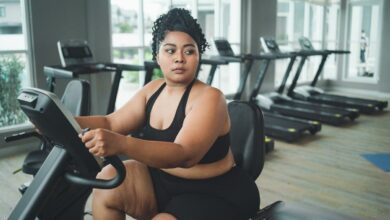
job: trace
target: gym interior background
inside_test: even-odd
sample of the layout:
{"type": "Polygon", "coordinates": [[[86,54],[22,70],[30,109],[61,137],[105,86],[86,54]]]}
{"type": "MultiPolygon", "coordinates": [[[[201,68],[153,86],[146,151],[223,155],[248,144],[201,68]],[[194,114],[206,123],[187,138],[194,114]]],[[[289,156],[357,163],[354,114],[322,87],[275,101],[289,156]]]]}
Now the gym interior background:
{"type": "MultiPolygon", "coordinates": [[[[143,65],[144,60],[151,60],[151,25],[157,16],[172,7],[188,8],[199,21],[209,41],[218,38],[228,38],[235,53],[248,53],[257,54],[261,52],[259,37],[274,38],[283,50],[299,50],[298,38],[304,36],[310,39],[316,49],[348,49],[351,53],[347,55],[333,55],[329,57],[319,81],[319,87],[334,93],[386,100],[390,100],[390,43],[390,2],[385,0],[269,0],[265,1],[249,0],[135,0],[131,1],[111,0],[0,0],[0,102],[0,189],[0,219],[6,218],[20,197],[17,187],[31,177],[22,173],[11,174],[20,167],[27,152],[38,147],[37,140],[31,139],[10,143],[3,142],[4,137],[32,128],[20,112],[8,112],[5,103],[17,97],[16,89],[30,86],[47,89],[46,78],[42,71],[44,66],[60,64],[56,42],[60,40],[75,39],[87,40],[97,61],[143,65]],[[7,68],[14,68],[18,73],[12,82],[5,76],[7,68]],[[364,39],[364,60],[360,57],[364,39]]],[[[308,135],[293,144],[275,139],[275,150],[268,154],[263,172],[257,181],[262,199],[261,206],[280,200],[302,207],[316,207],[343,215],[347,218],[380,219],[390,215],[390,177],[388,173],[373,165],[362,157],[362,153],[390,153],[390,116],[385,108],[383,112],[371,115],[361,115],[355,122],[339,127],[324,124],[321,132],[313,136],[308,135]]],[[[82,77],[90,82],[92,97],[92,114],[104,114],[107,107],[112,74],[92,74],[82,77]]],[[[241,65],[232,63],[218,68],[213,85],[226,93],[234,92],[239,85],[241,65]]],[[[121,105],[141,86],[144,72],[124,72],[117,98],[117,108],[121,105]]],[[[261,89],[260,93],[273,91],[280,83],[288,62],[282,60],[271,63],[261,89]]],[[[320,58],[313,57],[308,59],[298,83],[304,85],[310,83],[320,62],[320,58]]],[[[254,65],[242,99],[246,100],[255,83],[259,65],[254,65]]],[[[58,80],[55,86],[56,95],[62,96],[67,80],[58,80]]],[[[208,68],[202,66],[201,81],[207,77],[208,68]]],[[[217,54],[213,44],[207,54],[217,54]]]]}

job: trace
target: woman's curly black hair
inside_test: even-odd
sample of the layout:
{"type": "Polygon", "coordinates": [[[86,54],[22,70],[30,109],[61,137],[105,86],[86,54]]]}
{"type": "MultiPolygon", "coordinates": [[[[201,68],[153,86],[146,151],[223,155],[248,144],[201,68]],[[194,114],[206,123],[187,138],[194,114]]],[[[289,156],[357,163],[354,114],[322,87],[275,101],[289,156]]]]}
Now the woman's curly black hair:
{"type": "Polygon", "coordinates": [[[153,39],[152,40],[152,51],[153,59],[155,60],[158,52],[160,43],[164,40],[167,32],[172,31],[179,31],[184,32],[188,34],[193,38],[197,45],[201,55],[209,46],[206,40],[201,28],[196,19],[193,18],[188,10],[180,8],[174,8],[170,10],[165,14],[162,14],[154,23],[152,30],[153,39]]]}

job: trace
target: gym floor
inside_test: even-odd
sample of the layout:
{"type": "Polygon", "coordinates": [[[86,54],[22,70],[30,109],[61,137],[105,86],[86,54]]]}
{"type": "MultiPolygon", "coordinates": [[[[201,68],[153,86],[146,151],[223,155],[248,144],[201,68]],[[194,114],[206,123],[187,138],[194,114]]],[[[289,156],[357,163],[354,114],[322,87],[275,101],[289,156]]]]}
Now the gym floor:
{"type": "MultiPolygon", "coordinates": [[[[386,216],[390,216],[390,173],[386,173],[363,158],[360,154],[367,153],[390,153],[390,112],[388,111],[372,115],[361,115],[356,122],[340,127],[323,125],[322,131],[313,136],[309,134],[298,143],[288,143],[279,141],[275,143],[276,149],[267,156],[265,166],[262,173],[256,182],[259,186],[261,198],[261,208],[278,200],[282,200],[287,204],[302,208],[313,207],[325,212],[330,211],[340,219],[341,215],[348,219],[382,219],[386,216]]],[[[21,165],[26,153],[21,153],[14,155],[0,158],[0,219],[6,219],[21,196],[17,189],[22,183],[32,178],[22,173],[12,174],[21,165]]],[[[382,96],[383,99],[390,100],[390,96],[382,96]]],[[[85,209],[90,210],[90,201],[85,209]]],[[[85,219],[93,219],[87,215],[85,219]]]]}
{"type": "MultiPolygon", "coordinates": [[[[368,153],[390,153],[390,113],[387,107],[387,111],[372,115],[362,115],[354,122],[341,127],[323,125],[321,131],[314,136],[309,135],[295,144],[277,141],[275,151],[266,156],[266,162],[262,173],[256,182],[260,188],[261,202],[261,208],[278,200],[298,206],[307,206],[327,210],[331,210],[337,213],[360,219],[382,219],[386,216],[390,216],[390,173],[381,170],[362,157],[361,154],[368,153]]],[[[381,96],[382,99],[389,100],[390,97],[381,96]]]]}

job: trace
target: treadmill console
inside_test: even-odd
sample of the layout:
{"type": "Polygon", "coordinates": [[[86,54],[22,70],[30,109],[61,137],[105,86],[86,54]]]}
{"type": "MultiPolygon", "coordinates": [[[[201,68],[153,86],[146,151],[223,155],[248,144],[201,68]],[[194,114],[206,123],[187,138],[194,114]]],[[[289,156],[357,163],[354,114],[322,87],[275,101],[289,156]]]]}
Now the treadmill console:
{"type": "Polygon", "coordinates": [[[305,37],[301,37],[300,39],[299,37],[299,43],[302,49],[305,50],[315,50],[309,39],[305,37]]]}
{"type": "Polygon", "coordinates": [[[269,53],[281,53],[281,52],[278,45],[275,41],[276,40],[270,39],[265,39],[264,37],[260,37],[260,39],[261,45],[264,50],[264,52],[269,53]]]}
{"type": "Polygon", "coordinates": [[[217,39],[219,40],[214,40],[214,42],[216,46],[217,50],[219,54],[219,55],[224,56],[233,56],[235,55],[231,47],[229,42],[225,39],[217,39]]]}
{"type": "Polygon", "coordinates": [[[58,41],[57,44],[58,49],[61,62],[62,66],[65,67],[72,65],[83,64],[93,63],[94,61],[92,53],[88,45],[87,41],[83,40],[67,40],[65,41],[58,41]]]}

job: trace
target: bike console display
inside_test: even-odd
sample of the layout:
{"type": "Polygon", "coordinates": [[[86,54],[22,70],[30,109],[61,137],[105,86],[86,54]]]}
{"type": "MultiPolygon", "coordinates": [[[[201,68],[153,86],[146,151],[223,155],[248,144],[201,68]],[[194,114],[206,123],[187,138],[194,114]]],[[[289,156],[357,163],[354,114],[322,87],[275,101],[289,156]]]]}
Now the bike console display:
{"type": "Polygon", "coordinates": [[[112,156],[104,158],[107,162],[111,164],[116,168],[118,175],[114,178],[110,180],[105,180],[95,179],[96,173],[100,171],[102,164],[102,158],[93,157],[84,145],[78,135],[82,130],[70,112],[63,106],[61,102],[55,94],[42,90],[34,88],[22,89],[22,92],[18,98],[21,108],[38,130],[53,143],[53,145],[59,146],[64,149],[68,153],[75,168],[77,175],[73,172],[69,172],[65,174],[65,178],[71,182],[76,184],[89,186],[97,188],[113,188],[119,185],[123,180],[125,176],[125,169],[123,164],[117,156],[112,156]]]}

